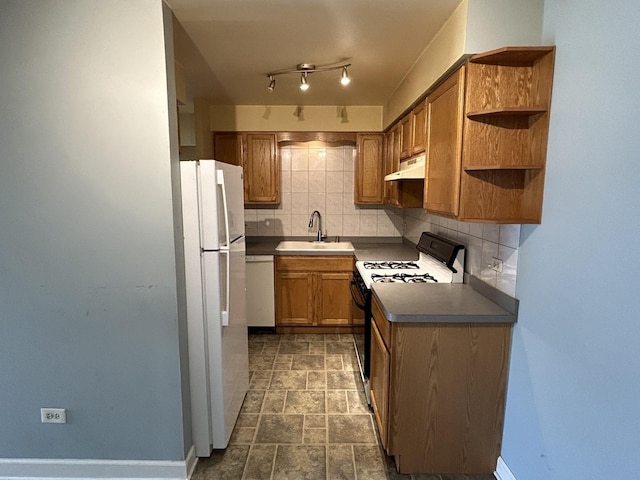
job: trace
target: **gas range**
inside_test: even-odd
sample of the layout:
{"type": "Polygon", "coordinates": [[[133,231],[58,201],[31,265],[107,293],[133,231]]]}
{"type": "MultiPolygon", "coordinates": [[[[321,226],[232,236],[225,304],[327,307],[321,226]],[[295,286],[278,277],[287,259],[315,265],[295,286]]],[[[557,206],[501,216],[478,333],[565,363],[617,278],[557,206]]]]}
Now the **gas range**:
{"type": "Polygon", "coordinates": [[[398,261],[390,260],[368,261],[357,261],[350,287],[354,302],[364,313],[364,335],[355,336],[355,346],[358,358],[366,398],[369,405],[371,401],[369,387],[372,308],[372,292],[371,288],[374,283],[426,283],[430,284],[447,283],[462,283],[464,272],[464,262],[465,250],[463,246],[443,237],[427,232],[423,232],[416,248],[419,253],[419,258],[414,261],[398,261]]]}
{"type": "Polygon", "coordinates": [[[464,247],[443,237],[424,231],[416,248],[419,253],[419,258],[415,261],[399,261],[391,260],[369,261],[356,261],[356,268],[366,288],[370,289],[372,284],[377,283],[459,283],[463,282],[464,264],[464,247]]]}

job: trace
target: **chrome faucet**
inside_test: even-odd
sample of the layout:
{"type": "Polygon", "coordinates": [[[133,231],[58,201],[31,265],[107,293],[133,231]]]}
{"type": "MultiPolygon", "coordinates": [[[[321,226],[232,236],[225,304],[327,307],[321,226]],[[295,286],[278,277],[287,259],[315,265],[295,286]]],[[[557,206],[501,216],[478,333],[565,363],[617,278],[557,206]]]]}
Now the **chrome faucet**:
{"type": "Polygon", "coordinates": [[[320,242],[327,236],[323,236],[322,230],[322,226],[321,215],[319,211],[315,210],[311,214],[308,226],[310,228],[312,228],[314,223],[314,217],[316,214],[318,218],[317,225],[317,234],[316,239],[319,243],[320,242]]]}

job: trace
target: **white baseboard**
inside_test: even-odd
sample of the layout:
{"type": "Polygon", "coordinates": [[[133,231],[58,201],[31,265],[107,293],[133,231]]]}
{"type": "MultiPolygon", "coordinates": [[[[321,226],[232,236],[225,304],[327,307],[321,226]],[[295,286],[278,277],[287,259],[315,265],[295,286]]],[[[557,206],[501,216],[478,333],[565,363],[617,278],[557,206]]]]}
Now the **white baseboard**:
{"type": "Polygon", "coordinates": [[[194,471],[198,461],[198,457],[196,457],[195,452],[195,445],[192,445],[188,453],[185,461],[186,467],[187,479],[190,479],[194,471]]]}
{"type": "Polygon", "coordinates": [[[191,447],[184,461],[114,460],[68,459],[0,459],[0,480],[87,480],[106,479],[131,480],[186,480],[190,477],[196,465],[195,448],[191,447]]]}
{"type": "Polygon", "coordinates": [[[517,480],[514,475],[501,457],[499,457],[497,462],[496,471],[493,473],[497,480],[517,480]]]}

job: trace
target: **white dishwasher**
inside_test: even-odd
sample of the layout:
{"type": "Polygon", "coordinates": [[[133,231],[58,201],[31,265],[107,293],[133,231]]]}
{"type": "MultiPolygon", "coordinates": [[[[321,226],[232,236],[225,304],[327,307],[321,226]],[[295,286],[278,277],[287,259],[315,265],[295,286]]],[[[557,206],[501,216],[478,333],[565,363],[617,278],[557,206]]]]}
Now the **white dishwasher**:
{"type": "Polygon", "coordinates": [[[247,323],[249,327],[275,327],[275,304],[274,281],[274,255],[246,255],[247,323]]]}

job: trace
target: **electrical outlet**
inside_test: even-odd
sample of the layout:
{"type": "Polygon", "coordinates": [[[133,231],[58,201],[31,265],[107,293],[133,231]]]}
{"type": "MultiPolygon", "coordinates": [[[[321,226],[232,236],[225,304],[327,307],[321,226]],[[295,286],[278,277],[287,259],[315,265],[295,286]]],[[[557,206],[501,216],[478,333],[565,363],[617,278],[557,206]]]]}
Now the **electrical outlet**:
{"type": "Polygon", "coordinates": [[[41,408],[41,423],[66,423],[66,409],[62,408],[41,408]]]}
{"type": "Polygon", "coordinates": [[[502,260],[497,258],[493,257],[492,262],[489,266],[491,269],[497,272],[501,273],[503,270],[503,264],[502,260]]]}

